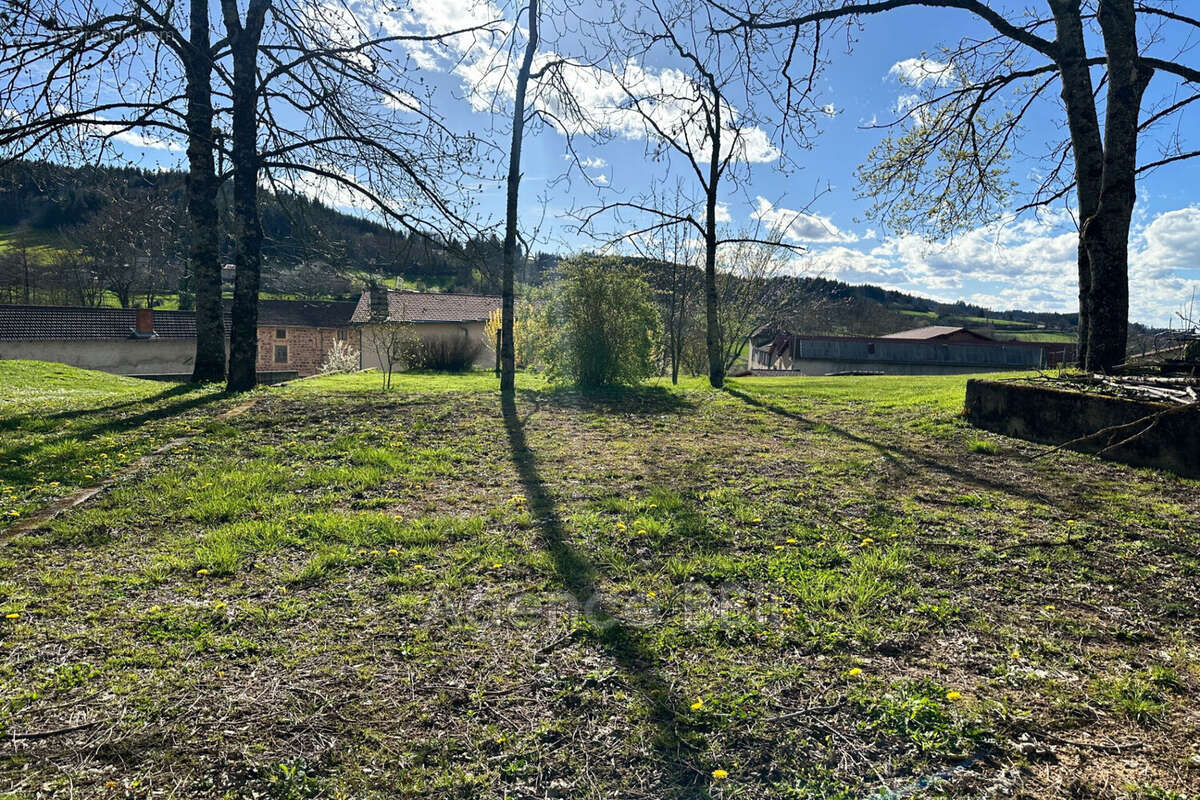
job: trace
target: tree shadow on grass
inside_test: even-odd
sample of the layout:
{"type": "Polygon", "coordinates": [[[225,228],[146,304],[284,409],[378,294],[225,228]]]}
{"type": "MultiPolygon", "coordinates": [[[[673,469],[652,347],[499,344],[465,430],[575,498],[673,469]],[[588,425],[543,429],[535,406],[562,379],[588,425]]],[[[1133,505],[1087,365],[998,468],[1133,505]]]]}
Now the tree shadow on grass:
{"type": "Polygon", "coordinates": [[[824,429],[846,440],[870,447],[891,464],[906,471],[913,471],[914,465],[972,485],[978,488],[1017,496],[1033,501],[1049,504],[1054,502],[1048,497],[1015,484],[1003,482],[971,472],[962,464],[947,464],[906,448],[880,442],[828,422],[817,422],[799,413],[769,402],[744,391],[725,386],[723,392],[750,406],[763,410],[813,429],[820,425],[824,429]]]}
{"type": "Polygon", "coordinates": [[[41,437],[34,432],[34,440],[20,447],[6,447],[3,452],[3,461],[0,465],[0,480],[18,483],[28,482],[37,472],[53,466],[54,458],[42,454],[55,451],[56,446],[73,439],[83,443],[98,437],[129,432],[154,421],[180,415],[186,412],[231,397],[225,392],[194,393],[199,389],[195,384],[185,384],[132,403],[82,410],[75,414],[76,418],[84,419],[90,416],[103,416],[111,411],[133,405],[152,405],[148,409],[139,413],[102,421],[87,427],[62,429],[57,434],[41,437]],[[165,399],[173,400],[163,405],[153,405],[165,399]]]}
{"type": "Polygon", "coordinates": [[[593,641],[617,663],[624,680],[644,698],[650,709],[650,718],[657,729],[654,744],[665,788],[674,791],[679,798],[709,798],[703,771],[691,762],[699,752],[695,742],[699,736],[683,712],[685,702],[675,696],[656,666],[656,659],[642,631],[604,609],[597,585],[597,570],[587,557],[572,546],[552,494],[540,474],[537,455],[528,445],[525,430],[526,421],[518,415],[514,394],[505,393],[502,397],[503,418],[510,446],[511,456],[541,538],[541,543],[552,558],[557,577],[578,603],[591,627],[593,641]]]}
{"type": "Polygon", "coordinates": [[[614,386],[590,389],[584,389],[573,386],[556,386],[536,393],[551,404],[604,413],[636,416],[643,415],[680,414],[695,408],[696,404],[681,393],[662,386],[645,384],[633,386],[614,386]]]}

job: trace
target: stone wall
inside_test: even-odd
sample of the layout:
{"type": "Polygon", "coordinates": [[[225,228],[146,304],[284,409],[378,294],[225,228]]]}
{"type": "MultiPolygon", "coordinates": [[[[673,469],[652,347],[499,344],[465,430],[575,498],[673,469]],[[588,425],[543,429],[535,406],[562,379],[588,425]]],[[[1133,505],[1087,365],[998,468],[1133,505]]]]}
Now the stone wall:
{"type": "MultiPolygon", "coordinates": [[[[1041,443],[1056,445],[1096,433],[1104,429],[1135,422],[1155,413],[1180,407],[1167,404],[1138,401],[1028,384],[969,379],[967,383],[965,413],[972,425],[994,432],[1041,443]]],[[[1133,465],[1165,469],[1186,477],[1200,478],[1200,410],[1193,407],[1163,417],[1143,435],[1106,453],[1103,457],[1133,465]]],[[[1096,453],[1131,436],[1145,425],[1115,431],[1072,448],[1084,452],[1096,453]]]]}

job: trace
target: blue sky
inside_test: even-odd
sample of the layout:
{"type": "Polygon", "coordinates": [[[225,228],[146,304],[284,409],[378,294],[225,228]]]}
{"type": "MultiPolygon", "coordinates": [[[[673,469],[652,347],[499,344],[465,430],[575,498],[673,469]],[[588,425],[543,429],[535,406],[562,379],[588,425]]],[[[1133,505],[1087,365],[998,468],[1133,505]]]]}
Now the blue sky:
{"type": "MultiPolygon", "coordinates": [[[[965,231],[950,241],[929,242],[910,232],[886,230],[878,220],[864,219],[870,202],[857,197],[855,170],[884,134],[864,126],[893,119],[902,97],[916,91],[899,77],[920,66],[937,69],[940,45],[952,45],[965,35],[986,32],[971,16],[953,11],[909,9],[869,19],[857,33],[851,51],[838,44],[817,86],[817,105],[828,106],[833,115],[818,114],[811,150],[787,149],[790,170],[761,146],[746,167],[748,179],[722,195],[724,217],[731,230],[756,224],[783,226],[787,240],[809,250],[793,260],[788,269],[858,283],[871,283],[949,301],[961,299],[1001,309],[1075,311],[1075,232],[1069,208],[1063,205],[965,231]]],[[[522,195],[523,226],[528,233],[539,224],[537,247],[563,252],[600,245],[596,239],[580,234],[568,213],[606,200],[634,198],[687,174],[678,162],[649,160],[644,130],[619,119],[608,142],[592,142],[582,129],[573,141],[578,160],[569,160],[566,136],[551,127],[535,126],[526,141],[522,195]]],[[[1135,320],[1163,325],[1200,287],[1200,160],[1165,168],[1141,180],[1131,248],[1131,315],[1135,320]]],[[[453,49],[414,48],[410,54],[450,126],[506,142],[506,121],[492,119],[491,100],[498,98],[501,111],[508,98],[508,79],[501,56],[484,43],[453,49]]],[[[349,3],[362,18],[396,29],[431,31],[470,20],[512,15],[511,7],[479,0],[412,0],[396,13],[364,0],[349,3]]],[[[1020,157],[1012,162],[1013,177],[1021,183],[1040,168],[1048,145],[1064,138],[1062,112],[1053,96],[1027,116],[1020,157]]],[[[484,182],[474,192],[481,221],[502,221],[503,186],[484,182]]],[[[655,55],[644,66],[644,80],[666,82],[677,62],[655,55]]],[[[178,163],[180,153],[137,147],[127,154],[151,163],[178,163]]],[[[1148,102],[1180,92],[1177,81],[1161,74],[1152,85],[1148,102]]],[[[1178,118],[1177,131],[1195,146],[1200,120],[1196,113],[1178,118]]],[[[584,92],[610,122],[617,118],[603,106],[612,97],[592,84],[584,92]]],[[[345,205],[345,194],[317,185],[310,190],[336,205],[345,205]]],[[[1184,52],[1185,62],[1200,65],[1200,46],[1184,52]]],[[[1153,139],[1143,144],[1143,161],[1154,153],[1153,139]]],[[[1197,43],[1180,39],[1168,43],[1185,49],[1197,43]]],[[[615,220],[601,230],[622,230],[615,220]]],[[[570,48],[568,39],[547,44],[570,48]]]]}

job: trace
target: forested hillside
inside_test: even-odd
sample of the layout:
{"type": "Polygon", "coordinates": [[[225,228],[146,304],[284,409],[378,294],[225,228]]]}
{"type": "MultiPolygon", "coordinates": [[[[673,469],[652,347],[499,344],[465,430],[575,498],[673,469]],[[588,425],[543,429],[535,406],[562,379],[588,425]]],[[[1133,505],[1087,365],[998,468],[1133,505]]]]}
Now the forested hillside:
{"type": "MultiPolygon", "coordinates": [[[[187,306],[188,278],[184,271],[187,238],[184,173],[112,167],[68,167],[41,162],[16,164],[0,170],[0,301],[83,304],[147,302],[168,304],[180,292],[182,305],[187,306]]],[[[362,217],[344,214],[306,196],[263,192],[262,217],[264,230],[265,288],[270,295],[305,297],[336,297],[349,295],[367,274],[402,279],[414,285],[464,291],[494,291],[498,286],[500,243],[494,239],[435,242],[397,232],[362,217]]],[[[233,261],[233,243],[226,223],[222,258],[233,261]]],[[[221,196],[222,214],[229,216],[228,192],[221,196]]]]}
{"type": "MultiPolygon", "coordinates": [[[[24,162],[0,170],[0,302],[190,307],[186,258],[185,173],[114,167],[69,167],[43,162],[24,162]]],[[[270,297],[345,298],[353,296],[370,275],[428,289],[498,293],[503,243],[495,237],[433,243],[332,208],[304,195],[264,193],[262,215],[265,234],[265,290],[270,297]]],[[[755,315],[806,333],[874,335],[922,325],[943,324],[989,329],[999,337],[1072,337],[1076,315],[1006,310],[1000,312],[964,303],[948,304],[870,285],[851,285],[828,278],[776,274],[755,276],[762,283],[745,301],[762,306],[755,315]]],[[[698,270],[688,279],[663,262],[632,257],[624,260],[662,294],[673,280],[699,281],[698,270]]],[[[556,276],[559,256],[541,252],[525,260],[517,279],[534,286],[556,276]]],[[[232,238],[223,239],[224,261],[233,261],[232,238]]],[[[223,213],[228,214],[228,196],[222,196],[223,213]]]]}

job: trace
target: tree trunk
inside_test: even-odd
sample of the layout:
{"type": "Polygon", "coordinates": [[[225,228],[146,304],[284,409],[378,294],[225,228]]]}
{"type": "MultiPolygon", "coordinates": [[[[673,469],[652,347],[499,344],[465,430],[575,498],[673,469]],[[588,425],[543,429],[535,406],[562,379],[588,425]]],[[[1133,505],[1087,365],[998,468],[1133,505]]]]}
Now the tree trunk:
{"type": "Polygon", "coordinates": [[[711,140],[709,179],[706,188],[706,213],[704,230],[705,252],[706,347],[708,356],[710,385],[714,388],[721,388],[724,382],[725,372],[722,350],[718,305],[719,301],[716,279],[717,233],[716,213],[719,181],[721,172],[720,163],[721,122],[720,117],[720,105],[721,99],[718,95],[714,100],[711,128],[708,132],[711,140]]]}
{"type": "Polygon", "coordinates": [[[232,315],[229,369],[227,387],[229,391],[244,391],[254,388],[257,382],[256,367],[258,345],[257,326],[257,307],[259,296],[263,234],[257,200],[259,161],[257,146],[257,55],[264,19],[271,0],[251,0],[243,27],[238,16],[236,0],[221,0],[233,59],[232,118],[232,163],[234,178],[233,203],[236,222],[236,268],[232,315]]]}
{"type": "Polygon", "coordinates": [[[1090,330],[1092,269],[1083,237],[1082,222],[1094,215],[1098,206],[1104,166],[1104,153],[1090,70],[1087,64],[1087,54],[1080,8],[1080,0],[1049,0],[1055,18],[1057,54],[1056,62],[1062,79],[1061,95],[1066,108],[1075,165],[1078,213],[1081,225],[1077,253],[1079,299],[1078,362],[1082,367],[1087,361],[1090,330]]]}
{"type": "Polygon", "coordinates": [[[500,354],[501,367],[500,386],[502,393],[512,393],[515,386],[514,308],[514,276],[518,242],[517,235],[519,187],[521,178],[521,157],[525,116],[526,94],[539,37],[538,30],[539,0],[528,0],[528,38],[516,83],[507,183],[506,227],[503,248],[501,333],[500,354]]]}
{"type": "Polygon", "coordinates": [[[189,262],[195,306],[196,350],[192,380],[197,382],[218,381],[225,378],[226,366],[225,331],[221,302],[221,275],[218,242],[219,233],[216,200],[218,183],[215,175],[211,75],[213,69],[209,29],[208,4],[205,0],[191,0],[190,17],[190,36],[187,49],[186,78],[188,148],[187,204],[190,223],[189,262]]]}
{"type": "Polygon", "coordinates": [[[1103,175],[1099,201],[1095,213],[1083,222],[1082,233],[1091,266],[1089,342],[1085,367],[1090,370],[1107,372],[1125,360],[1128,330],[1128,238],[1136,197],[1136,173],[1140,104],[1154,71],[1141,65],[1136,34],[1136,16],[1133,0],[1101,0],[1098,13],[1108,64],[1108,79],[1105,122],[1103,175]]]}

